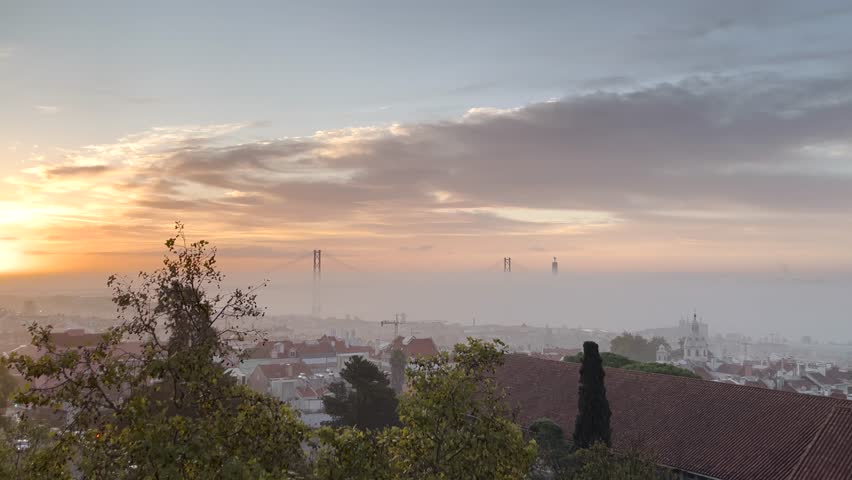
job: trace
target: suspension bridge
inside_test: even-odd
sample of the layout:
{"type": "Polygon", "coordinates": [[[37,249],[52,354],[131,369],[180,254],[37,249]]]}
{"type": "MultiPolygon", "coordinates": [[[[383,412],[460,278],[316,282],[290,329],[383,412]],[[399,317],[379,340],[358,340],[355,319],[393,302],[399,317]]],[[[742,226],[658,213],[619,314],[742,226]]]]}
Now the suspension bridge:
{"type": "MultiPolygon", "coordinates": [[[[331,253],[327,250],[317,249],[310,251],[296,254],[266,270],[266,275],[285,269],[292,269],[297,266],[312,264],[312,315],[318,317],[322,315],[322,276],[327,267],[331,267],[332,271],[340,271],[360,273],[366,273],[366,271],[331,253]]],[[[504,257],[482,269],[473,269],[477,272],[498,273],[502,270],[503,274],[510,274],[514,272],[530,272],[541,271],[541,269],[532,269],[515,261],[510,257],[504,257]]],[[[556,257],[552,257],[551,271],[554,275],[558,274],[558,265],[556,257]]]]}

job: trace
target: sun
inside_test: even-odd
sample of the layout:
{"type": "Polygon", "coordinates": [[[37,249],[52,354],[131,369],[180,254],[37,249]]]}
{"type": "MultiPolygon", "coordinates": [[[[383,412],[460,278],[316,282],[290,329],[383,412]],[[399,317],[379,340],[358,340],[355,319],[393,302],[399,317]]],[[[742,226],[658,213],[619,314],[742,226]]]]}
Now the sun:
{"type": "Polygon", "coordinates": [[[23,268],[23,259],[20,252],[11,242],[5,241],[0,241],[0,273],[4,273],[17,271],[23,268]]]}

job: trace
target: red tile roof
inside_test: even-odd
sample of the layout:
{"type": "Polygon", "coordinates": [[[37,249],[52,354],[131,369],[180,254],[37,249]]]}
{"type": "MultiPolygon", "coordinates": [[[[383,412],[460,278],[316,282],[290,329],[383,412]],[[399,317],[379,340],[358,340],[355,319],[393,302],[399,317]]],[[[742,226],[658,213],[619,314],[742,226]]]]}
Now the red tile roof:
{"type": "MultiPolygon", "coordinates": [[[[640,442],[658,455],[660,463],[671,467],[724,480],[784,480],[815,462],[804,453],[809,444],[834,442],[830,450],[834,452],[852,451],[852,427],[843,432],[824,425],[848,420],[835,412],[837,408],[850,408],[852,402],[830,398],[679,377],[616,369],[606,369],[607,395],[611,405],[614,448],[626,448],[640,442]]],[[[525,425],[543,417],[549,417],[571,433],[577,408],[577,389],[580,365],[532,358],[524,355],[509,355],[497,375],[499,382],[508,390],[510,406],[518,408],[518,421],[525,425]]],[[[792,479],[847,480],[852,478],[852,470],[841,470],[852,464],[847,463],[821,476],[799,476],[792,479]]]]}
{"type": "Polygon", "coordinates": [[[323,337],[314,342],[303,342],[295,343],[289,340],[268,341],[260,343],[254,347],[248,350],[248,358],[255,359],[277,358],[274,354],[276,345],[281,344],[283,348],[283,352],[279,357],[289,357],[291,349],[296,351],[296,357],[334,357],[339,353],[371,353],[373,348],[366,346],[347,346],[344,340],[324,335],[323,337]]]}
{"type": "Polygon", "coordinates": [[[299,362],[301,363],[285,364],[263,364],[256,367],[260,369],[261,373],[268,379],[295,378],[302,374],[309,376],[313,374],[311,370],[306,364],[299,362]]]}
{"type": "Polygon", "coordinates": [[[821,426],[820,430],[808,446],[793,471],[785,480],[836,479],[852,479],[852,455],[850,455],[850,444],[852,444],[852,408],[838,406],[833,409],[821,426]]]}
{"type": "Polygon", "coordinates": [[[730,375],[742,376],[744,373],[744,368],[742,365],[732,364],[723,364],[718,367],[717,372],[730,375]]]}

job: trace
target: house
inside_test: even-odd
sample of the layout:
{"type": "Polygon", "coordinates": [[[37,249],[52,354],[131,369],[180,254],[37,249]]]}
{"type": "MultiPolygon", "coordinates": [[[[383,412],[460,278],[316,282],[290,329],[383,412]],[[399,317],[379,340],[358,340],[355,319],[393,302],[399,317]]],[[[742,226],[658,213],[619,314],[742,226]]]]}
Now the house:
{"type": "Polygon", "coordinates": [[[259,364],[281,364],[302,363],[306,365],[315,373],[338,372],[344,363],[339,360],[340,356],[347,357],[355,355],[369,356],[374,350],[368,346],[349,346],[345,340],[325,335],[314,341],[295,342],[288,340],[277,340],[264,342],[246,351],[246,358],[241,361],[238,367],[249,376],[259,364]]]}
{"type": "MultiPolygon", "coordinates": [[[[608,368],[605,381],[612,414],[613,448],[625,450],[638,443],[657,455],[658,463],[683,479],[750,480],[849,480],[852,476],[852,409],[852,401],[718,382],[608,368]]],[[[516,413],[518,422],[526,426],[539,418],[550,417],[571,435],[577,410],[577,389],[580,365],[533,358],[525,355],[507,355],[504,364],[496,373],[496,379],[507,391],[507,400],[516,413]]]]}
{"type": "Polygon", "coordinates": [[[434,341],[431,337],[423,338],[418,338],[413,336],[407,337],[398,336],[387,346],[382,351],[382,356],[389,359],[391,353],[395,350],[402,350],[407,359],[412,359],[437,355],[439,351],[434,341]]]}
{"type": "Polygon", "coordinates": [[[248,378],[247,385],[253,390],[260,393],[266,393],[284,402],[290,402],[298,398],[297,389],[305,384],[307,377],[314,374],[307,365],[300,363],[289,363],[287,364],[266,364],[258,365],[248,378]]]}

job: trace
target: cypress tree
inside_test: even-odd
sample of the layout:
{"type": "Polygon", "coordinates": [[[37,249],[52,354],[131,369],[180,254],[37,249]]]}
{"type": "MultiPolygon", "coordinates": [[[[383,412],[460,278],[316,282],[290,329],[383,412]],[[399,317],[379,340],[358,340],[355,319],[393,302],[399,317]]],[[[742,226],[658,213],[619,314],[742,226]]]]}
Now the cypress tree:
{"type": "Polygon", "coordinates": [[[598,346],[595,342],[587,341],[583,343],[583,358],[580,373],[580,380],[578,396],[578,414],[576,418],[573,440],[575,448],[581,449],[590,447],[596,443],[603,443],[610,447],[611,441],[611,433],[610,422],[611,412],[604,383],[604,372],[598,346]]]}

